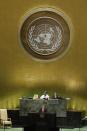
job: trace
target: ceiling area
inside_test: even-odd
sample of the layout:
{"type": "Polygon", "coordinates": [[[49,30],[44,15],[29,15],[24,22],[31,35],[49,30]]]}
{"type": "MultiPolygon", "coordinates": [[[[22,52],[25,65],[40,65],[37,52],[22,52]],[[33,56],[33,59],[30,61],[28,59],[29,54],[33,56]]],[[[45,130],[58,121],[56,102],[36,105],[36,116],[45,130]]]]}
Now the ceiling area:
{"type": "Polygon", "coordinates": [[[85,110],[87,111],[87,0],[63,0],[65,1],[58,0],[52,1],[54,0],[26,0],[20,1],[22,0],[16,0],[14,1],[10,0],[6,1],[4,0],[0,2],[0,107],[3,107],[14,108],[18,106],[18,98],[22,96],[27,96],[31,95],[31,96],[36,93],[41,94],[45,91],[46,89],[51,96],[55,91],[60,95],[64,97],[70,97],[71,99],[69,103],[69,107],[74,109],[85,110]],[[57,59],[53,61],[48,61],[46,62],[42,61],[38,61],[32,58],[23,48],[20,42],[19,37],[19,32],[20,24],[24,15],[25,15],[27,11],[33,10],[33,8],[38,8],[40,7],[51,7],[61,11],[63,14],[63,12],[70,18],[72,25],[72,32],[71,45],[69,49],[65,55],[59,59],[57,59]]]}

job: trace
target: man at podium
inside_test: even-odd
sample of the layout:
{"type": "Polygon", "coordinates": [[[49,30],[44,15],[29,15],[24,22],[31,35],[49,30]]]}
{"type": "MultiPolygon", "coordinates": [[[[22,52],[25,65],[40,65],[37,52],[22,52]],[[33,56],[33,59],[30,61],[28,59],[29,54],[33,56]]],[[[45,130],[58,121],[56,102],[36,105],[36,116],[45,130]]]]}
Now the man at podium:
{"type": "Polygon", "coordinates": [[[49,96],[46,90],[40,98],[41,99],[47,99],[48,101],[49,98],[49,96]]]}

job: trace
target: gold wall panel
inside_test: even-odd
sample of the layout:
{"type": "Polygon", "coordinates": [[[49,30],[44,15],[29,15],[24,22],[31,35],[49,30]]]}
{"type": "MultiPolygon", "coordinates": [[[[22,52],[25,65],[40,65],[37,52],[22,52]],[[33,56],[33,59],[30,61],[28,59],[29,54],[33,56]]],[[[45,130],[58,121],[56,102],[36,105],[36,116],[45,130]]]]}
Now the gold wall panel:
{"type": "Polygon", "coordinates": [[[70,108],[81,110],[86,110],[87,112],[87,0],[63,0],[65,1],[59,0],[28,0],[24,1],[18,0],[13,1],[11,0],[2,0],[4,1],[0,1],[0,108],[14,108],[18,106],[18,98],[24,95],[31,95],[31,96],[35,93],[37,93],[42,94],[45,89],[48,90],[48,91],[51,96],[53,92],[56,91],[61,95],[65,97],[69,97],[71,98],[71,102],[69,103],[70,108]],[[18,33],[21,21],[24,14],[28,11],[28,12],[34,8],[38,8],[39,7],[51,7],[61,11],[62,13],[64,12],[70,19],[72,23],[73,27],[73,32],[72,30],[73,38],[72,36],[71,46],[67,53],[60,59],[53,61],[47,62],[35,61],[31,56],[26,53],[19,42],[19,37],[18,33]]]}

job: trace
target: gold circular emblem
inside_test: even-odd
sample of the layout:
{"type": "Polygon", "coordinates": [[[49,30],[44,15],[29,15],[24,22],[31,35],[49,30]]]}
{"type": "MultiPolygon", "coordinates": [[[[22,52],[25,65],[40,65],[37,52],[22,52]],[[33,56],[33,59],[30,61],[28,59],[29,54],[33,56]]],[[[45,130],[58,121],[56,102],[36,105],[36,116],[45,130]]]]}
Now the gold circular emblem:
{"type": "Polygon", "coordinates": [[[21,42],[23,46],[29,54],[30,54],[36,58],[44,60],[48,60],[53,59],[61,55],[67,48],[69,44],[70,36],[70,31],[67,23],[62,16],[61,17],[58,13],[48,10],[44,10],[40,11],[37,11],[27,17],[21,27],[20,32],[20,36],[21,42]]]}

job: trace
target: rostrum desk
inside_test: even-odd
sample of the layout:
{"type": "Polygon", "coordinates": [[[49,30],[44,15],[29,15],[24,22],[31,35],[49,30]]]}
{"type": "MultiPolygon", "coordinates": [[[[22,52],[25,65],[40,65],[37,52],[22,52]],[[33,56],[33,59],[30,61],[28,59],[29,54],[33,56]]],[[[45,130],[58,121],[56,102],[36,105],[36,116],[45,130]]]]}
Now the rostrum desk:
{"type": "Polygon", "coordinates": [[[65,99],[60,99],[40,100],[34,100],[26,98],[22,98],[24,99],[20,99],[20,108],[16,110],[8,110],[8,116],[12,119],[12,123],[13,127],[23,127],[24,129],[24,131],[55,131],[60,129],[58,128],[72,128],[79,127],[81,126],[82,118],[84,117],[84,113],[83,112],[75,111],[67,111],[67,100],[65,99]],[[45,104],[46,110],[46,112],[41,112],[41,107],[42,109],[43,104],[45,104]]]}
{"type": "Polygon", "coordinates": [[[25,125],[24,129],[27,130],[28,130],[29,126],[27,126],[31,123],[34,125],[30,127],[33,127],[33,130],[40,130],[40,131],[45,130],[45,131],[48,130],[56,130],[56,117],[66,117],[66,113],[67,103],[66,99],[48,99],[50,100],[42,99],[44,100],[38,99],[36,100],[25,98],[21,99],[20,100],[20,115],[22,123],[23,123],[24,119],[24,116],[26,120],[26,116],[28,118],[27,122],[28,121],[27,125],[25,122],[26,127],[25,125]],[[44,112],[42,112],[42,111],[43,105],[45,109],[44,108],[44,112]],[[30,119],[30,123],[29,121],[30,119]],[[35,129],[34,128],[35,126],[35,129]]]}

